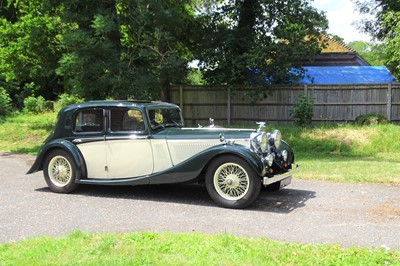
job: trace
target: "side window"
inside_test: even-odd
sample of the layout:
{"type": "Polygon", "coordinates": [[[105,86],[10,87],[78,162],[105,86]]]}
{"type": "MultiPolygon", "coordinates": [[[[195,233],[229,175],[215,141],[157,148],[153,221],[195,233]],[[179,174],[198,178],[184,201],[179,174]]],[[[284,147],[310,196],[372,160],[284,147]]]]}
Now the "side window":
{"type": "Polygon", "coordinates": [[[75,132],[102,132],[104,127],[103,110],[104,109],[83,109],[76,114],[74,121],[74,127],[73,127],[75,132]]]}
{"type": "Polygon", "coordinates": [[[138,110],[134,109],[118,108],[114,108],[116,109],[111,109],[111,131],[116,132],[125,132],[130,131],[137,132],[141,132],[145,130],[145,127],[142,112],[138,110]]]}

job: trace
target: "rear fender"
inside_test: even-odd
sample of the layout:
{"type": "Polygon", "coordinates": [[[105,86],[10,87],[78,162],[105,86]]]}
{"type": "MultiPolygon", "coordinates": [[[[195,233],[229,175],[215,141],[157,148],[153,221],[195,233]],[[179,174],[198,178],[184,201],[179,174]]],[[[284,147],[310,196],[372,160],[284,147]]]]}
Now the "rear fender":
{"type": "Polygon", "coordinates": [[[34,163],[27,173],[30,174],[38,171],[43,170],[44,161],[48,153],[53,150],[57,149],[61,149],[69,153],[72,157],[76,166],[76,179],[77,181],[82,178],[86,177],[86,167],[84,162],[83,157],[78,148],[71,142],[64,139],[57,139],[45,144],[45,146],[41,147],[34,163]]]}

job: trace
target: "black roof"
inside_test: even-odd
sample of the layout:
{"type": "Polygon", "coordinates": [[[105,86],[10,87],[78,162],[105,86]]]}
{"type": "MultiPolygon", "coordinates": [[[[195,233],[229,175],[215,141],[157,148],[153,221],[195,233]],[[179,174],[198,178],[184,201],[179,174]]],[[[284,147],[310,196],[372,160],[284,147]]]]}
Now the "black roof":
{"type": "Polygon", "coordinates": [[[68,111],[77,109],[82,108],[90,108],[99,107],[103,108],[108,107],[131,107],[144,108],[148,108],[165,107],[163,108],[174,107],[174,108],[178,107],[177,105],[170,103],[154,101],[122,100],[98,100],[94,101],[91,101],[80,103],[69,105],[62,109],[63,112],[68,112],[68,111]]]}

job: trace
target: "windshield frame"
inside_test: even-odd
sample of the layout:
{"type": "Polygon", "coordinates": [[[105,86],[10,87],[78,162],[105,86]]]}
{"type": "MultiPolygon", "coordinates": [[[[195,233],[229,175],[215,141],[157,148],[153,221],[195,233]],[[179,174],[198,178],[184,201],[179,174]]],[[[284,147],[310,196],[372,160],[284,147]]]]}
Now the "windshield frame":
{"type": "Polygon", "coordinates": [[[185,126],[184,120],[181,109],[175,107],[156,106],[149,108],[147,108],[146,113],[148,120],[149,127],[152,131],[156,131],[168,127],[172,127],[181,128],[185,126]]]}

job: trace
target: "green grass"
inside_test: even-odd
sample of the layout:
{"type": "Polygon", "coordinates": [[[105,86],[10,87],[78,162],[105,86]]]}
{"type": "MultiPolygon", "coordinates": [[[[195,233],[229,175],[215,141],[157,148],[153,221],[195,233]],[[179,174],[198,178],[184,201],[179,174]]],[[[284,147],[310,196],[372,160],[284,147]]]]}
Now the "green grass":
{"type": "Polygon", "coordinates": [[[316,127],[305,129],[294,127],[285,127],[281,128],[285,138],[292,146],[296,156],[297,163],[301,163],[302,169],[296,178],[307,179],[312,179],[342,182],[366,182],[381,183],[400,184],[400,126],[394,125],[364,126],[363,127],[346,124],[344,125],[321,125],[316,127]]]}
{"type": "Polygon", "coordinates": [[[15,114],[6,118],[2,121],[0,121],[0,151],[6,151],[31,154],[35,155],[38,151],[40,146],[52,130],[56,119],[56,113],[50,112],[48,113],[43,113],[38,115],[28,114],[15,114]]]}
{"type": "Polygon", "coordinates": [[[167,233],[154,233],[144,232],[125,234],[89,234],[78,231],[65,237],[59,238],[50,238],[44,237],[0,245],[0,265],[400,265],[400,252],[381,248],[363,248],[353,247],[345,249],[337,245],[311,245],[283,243],[262,238],[242,238],[230,235],[177,234],[167,233]]]}

